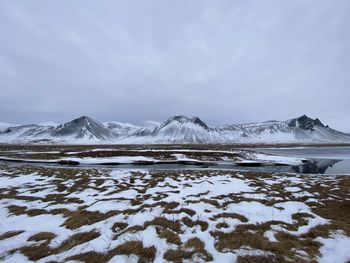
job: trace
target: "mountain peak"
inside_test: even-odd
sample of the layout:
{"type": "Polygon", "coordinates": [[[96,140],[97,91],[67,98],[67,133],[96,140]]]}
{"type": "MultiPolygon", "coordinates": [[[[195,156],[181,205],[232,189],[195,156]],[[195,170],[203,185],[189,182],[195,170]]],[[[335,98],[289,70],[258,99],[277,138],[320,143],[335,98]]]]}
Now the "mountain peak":
{"type": "Polygon", "coordinates": [[[102,139],[109,138],[113,137],[110,130],[106,128],[103,124],[87,116],[82,116],[71,121],[57,127],[50,133],[54,136],[73,136],[76,138],[85,138],[83,137],[102,139]]]}
{"type": "Polygon", "coordinates": [[[84,115],[84,116],[79,117],[71,121],[72,122],[76,123],[80,123],[90,121],[94,121],[91,117],[87,116],[84,115]]]}
{"type": "Polygon", "coordinates": [[[162,127],[166,126],[171,123],[173,122],[186,123],[193,123],[203,127],[206,129],[208,129],[209,128],[206,123],[203,122],[200,118],[195,116],[193,117],[189,117],[182,115],[178,115],[171,117],[161,125],[162,127]]]}
{"type": "Polygon", "coordinates": [[[291,127],[297,127],[305,130],[309,130],[313,131],[315,126],[325,127],[324,125],[318,118],[314,119],[311,118],[304,114],[304,115],[301,116],[297,118],[290,120],[288,124],[291,127]]]}

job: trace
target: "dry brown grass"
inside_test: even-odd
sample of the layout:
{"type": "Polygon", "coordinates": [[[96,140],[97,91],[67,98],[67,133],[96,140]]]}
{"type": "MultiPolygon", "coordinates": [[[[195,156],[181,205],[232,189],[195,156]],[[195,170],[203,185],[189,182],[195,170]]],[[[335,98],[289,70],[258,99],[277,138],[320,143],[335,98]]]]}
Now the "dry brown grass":
{"type": "Polygon", "coordinates": [[[177,210],[165,210],[164,213],[173,214],[177,214],[184,213],[190,216],[193,216],[197,213],[194,210],[186,208],[181,208],[177,210]]]}
{"type": "Polygon", "coordinates": [[[336,227],[330,224],[326,224],[324,225],[318,225],[312,228],[306,233],[301,235],[300,237],[303,238],[316,239],[317,237],[321,237],[326,238],[330,236],[330,231],[334,230],[335,228],[336,227]]]}
{"type": "Polygon", "coordinates": [[[156,249],[154,246],[145,248],[143,245],[142,241],[129,241],[120,245],[114,249],[114,250],[116,254],[127,255],[132,255],[132,254],[136,255],[140,258],[138,262],[153,262],[155,258],[156,253],[156,249]]]}
{"type": "MultiPolygon", "coordinates": [[[[216,239],[216,247],[218,251],[233,250],[248,246],[255,249],[271,252],[277,257],[277,259],[285,257],[291,259],[289,260],[304,262],[305,260],[292,251],[301,250],[305,252],[309,255],[309,261],[320,255],[319,250],[321,243],[315,240],[316,237],[321,236],[327,236],[329,229],[327,225],[323,226],[319,226],[311,230],[307,233],[299,237],[299,236],[292,235],[282,231],[276,232],[275,237],[279,242],[272,242],[263,236],[264,232],[271,229],[271,225],[276,225],[281,223],[278,221],[271,221],[267,223],[258,225],[240,225],[233,231],[228,233],[216,231],[211,233],[216,239]]],[[[241,259],[244,260],[256,260],[253,258],[241,259]]],[[[242,261],[246,263],[250,261],[242,261]]]]}
{"type": "Polygon", "coordinates": [[[16,216],[24,214],[26,214],[26,211],[27,207],[23,206],[13,205],[11,205],[6,208],[9,210],[9,214],[16,215],[16,216]]]}
{"type": "Polygon", "coordinates": [[[113,249],[109,250],[104,253],[94,252],[96,251],[91,251],[76,255],[67,258],[64,260],[71,260],[80,261],[88,263],[105,263],[111,260],[114,256],[119,255],[127,255],[125,256],[135,255],[139,257],[138,263],[144,263],[153,262],[155,258],[156,253],[156,249],[154,246],[150,247],[143,247],[142,241],[128,241],[113,249]]]}
{"type": "Polygon", "coordinates": [[[163,217],[157,217],[153,219],[154,220],[144,222],[144,226],[145,228],[149,226],[158,226],[162,227],[166,229],[169,229],[177,233],[181,233],[182,232],[180,223],[178,220],[172,221],[167,219],[163,217]]]}
{"type": "Polygon", "coordinates": [[[117,222],[113,224],[112,229],[113,232],[121,232],[119,231],[123,230],[128,227],[128,224],[123,222],[117,222]]]}
{"type": "Polygon", "coordinates": [[[164,257],[167,261],[178,263],[182,262],[185,260],[197,261],[200,257],[201,261],[205,261],[208,262],[213,260],[213,257],[206,251],[204,247],[205,247],[204,242],[198,238],[194,237],[194,238],[189,239],[183,246],[178,249],[174,250],[175,249],[171,249],[165,252],[164,257]],[[194,260],[194,255],[198,258],[194,260]]]}
{"type": "Polygon", "coordinates": [[[21,215],[27,215],[31,217],[32,217],[44,214],[51,214],[51,212],[47,210],[43,209],[27,209],[27,207],[25,206],[11,205],[6,208],[9,210],[9,214],[18,216],[21,215]]]}
{"type": "Polygon", "coordinates": [[[207,222],[200,220],[193,221],[193,219],[192,221],[189,217],[185,217],[181,220],[187,227],[191,227],[191,228],[198,225],[199,227],[200,225],[201,231],[205,231],[207,230],[209,225],[208,224],[207,222]]]}
{"type": "Polygon", "coordinates": [[[71,256],[66,258],[65,260],[68,261],[72,261],[70,260],[88,263],[105,263],[109,261],[115,254],[110,253],[108,252],[104,253],[100,253],[95,251],[91,251],[87,252],[71,256]]]}
{"type": "Polygon", "coordinates": [[[53,249],[55,254],[60,253],[64,251],[66,251],[76,246],[90,241],[100,236],[100,233],[96,231],[92,231],[88,232],[83,232],[75,234],[71,236],[60,244],[57,248],[53,249]]]}
{"type": "Polygon", "coordinates": [[[18,249],[16,249],[12,252],[16,252],[18,250],[30,260],[35,261],[48,256],[52,254],[52,249],[48,246],[48,242],[44,242],[44,243],[37,245],[25,246],[18,249]]]}
{"type": "Polygon", "coordinates": [[[315,217],[311,214],[307,213],[296,213],[292,215],[292,219],[296,221],[297,221],[298,226],[300,226],[307,225],[309,221],[308,218],[313,218],[315,217]]]}
{"type": "Polygon", "coordinates": [[[164,207],[165,210],[170,210],[170,211],[174,209],[180,205],[180,203],[178,202],[171,202],[167,203],[164,207]]]}
{"type": "Polygon", "coordinates": [[[192,203],[194,204],[203,202],[204,203],[209,204],[218,208],[222,207],[218,202],[218,201],[213,199],[201,198],[202,199],[192,200],[187,200],[186,203],[192,203]]]}
{"type": "MultiPolygon", "coordinates": [[[[320,216],[324,218],[331,219],[332,223],[336,229],[344,230],[347,234],[349,237],[350,235],[350,200],[332,201],[328,201],[326,200],[314,207],[313,207],[312,211],[320,216]]],[[[350,188],[349,191],[350,193],[350,188]]]]}
{"type": "Polygon", "coordinates": [[[8,231],[0,235],[0,240],[2,240],[10,238],[18,235],[24,232],[23,230],[19,230],[17,231],[8,231]]]}
{"type": "MultiPolygon", "coordinates": [[[[284,258],[280,256],[271,255],[269,256],[238,256],[237,261],[237,263],[277,263],[286,262],[284,258]]],[[[300,261],[296,261],[296,262],[300,262],[301,263],[300,261]]]]}
{"type": "Polygon", "coordinates": [[[212,220],[216,220],[220,218],[227,218],[236,219],[240,220],[240,221],[245,223],[249,221],[248,220],[245,216],[235,213],[228,213],[224,212],[226,213],[221,213],[213,216],[211,219],[212,220]]]}
{"type": "Polygon", "coordinates": [[[186,248],[192,248],[198,251],[202,250],[204,249],[204,245],[203,241],[196,237],[195,237],[193,238],[192,238],[188,240],[187,241],[184,246],[186,248]]]}
{"type": "Polygon", "coordinates": [[[32,217],[44,214],[47,214],[48,212],[47,210],[43,209],[29,209],[31,210],[27,210],[26,213],[28,216],[32,217]]]}
{"type": "Polygon", "coordinates": [[[225,222],[221,222],[217,224],[216,223],[216,228],[220,229],[221,228],[227,228],[230,226],[225,222]]]}
{"type": "Polygon", "coordinates": [[[55,234],[51,232],[40,232],[38,233],[37,233],[28,238],[27,241],[37,241],[37,242],[41,241],[45,241],[49,242],[56,237],[56,234],[55,234]]]}
{"type": "Polygon", "coordinates": [[[72,203],[81,204],[84,202],[78,198],[69,197],[71,198],[65,197],[68,195],[66,194],[48,194],[50,195],[46,195],[43,199],[44,202],[48,202],[52,205],[59,204],[68,204],[72,203]]]}
{"type": "Polygon", "coordinates": [[[182,249],[178,249],[176,250],[172,249],[167,251],[164,253],[164,259],[171,262],[177,263],[181,263],[185,260],[190,260],[192,257],[194,253],[190,251],[186,251],[182,249]]]}
{"type": "Polygon", "coordinates": [[[172,244],[181,245],[182,243],[180,238],[176,232],[166,229],[157,229],[157,233],[160,238],[162,238],[166,239],[167,242],[172,244]]]}
{"type": "Polygon", "coordinates": [[[71,212],[72,211],[68,211],[65,215],[67,218],[65,222],[61,225],[69,229],[75,229],[80,227],[84,225],[90,225],[100,221],[104,220],[117,214],[119,212],[112,211],[105,213],[96,212],[92,212],[82,209],[71,212]]]}
{"type": "Polygon", "coordinates": [[[61,253],[70,249],[76,246],[87,242],[100,236],[100,233],[93,231],[85,232],[74,234],[64,241],[57,247],[53,248],[49,246],[49,244],[54,234],[49,232],[45,232],[39,233],[29,238],[33,241],[45,241],[37,245],[33,245],[25,246],[12,250],[11,253],[19,251],[24,255],[30,260],[35,261],[53,254],[61,253]]]}
{"type": "Polygon", "coordinates": [[[69,212],[71,210],[69,210],[65,208],[55,208],[57,209],[53,209],[48,212],[53,215],[63,214],[63,215],[69,212]]]}

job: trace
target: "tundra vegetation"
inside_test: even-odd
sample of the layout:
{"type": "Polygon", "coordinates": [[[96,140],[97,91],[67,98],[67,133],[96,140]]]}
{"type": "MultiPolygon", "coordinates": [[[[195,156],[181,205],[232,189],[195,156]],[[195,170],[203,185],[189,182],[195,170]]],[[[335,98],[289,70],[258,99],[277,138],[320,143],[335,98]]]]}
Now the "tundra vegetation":
{"type": "MultiPolygon", "coordinates": [[[[64,262],[70,260],[86,262],[123,262],[129,260],[133,262],[208,262],[212,261],[225,262],[296,262],[325,261],[330,257],[337,258],[339,262],[349,260],[350,234],[350,176],[309,175],[253,172],[241,172],[229,170],[185,170],[120,169],[114,167],[98,168],[27,165],[2,162],[0,168],[0,261],[64,262]]],[[[46,151],[59,151],[48,147],[46,151]]]]}

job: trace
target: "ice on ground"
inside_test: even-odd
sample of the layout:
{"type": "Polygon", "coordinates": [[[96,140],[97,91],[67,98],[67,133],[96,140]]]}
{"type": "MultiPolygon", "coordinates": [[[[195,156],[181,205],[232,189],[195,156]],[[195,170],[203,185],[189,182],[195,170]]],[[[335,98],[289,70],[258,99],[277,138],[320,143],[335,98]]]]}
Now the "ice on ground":
{"type": "Polygon", "coordinates": [[[293,165],[297,165],[301,163],[304,159],[303,158],[293,157],[284,156],[272,155],[260,153],[256,153],[254,156],[254,160],[259,161],[266,162],[270,162],[284,164],[293,165]]]}

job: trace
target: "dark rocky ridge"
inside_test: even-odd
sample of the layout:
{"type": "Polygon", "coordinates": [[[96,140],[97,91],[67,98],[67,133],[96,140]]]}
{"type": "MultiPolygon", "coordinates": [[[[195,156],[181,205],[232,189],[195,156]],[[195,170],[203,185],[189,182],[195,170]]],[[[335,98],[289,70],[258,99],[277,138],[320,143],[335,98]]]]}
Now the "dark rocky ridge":
{"type": "Polygon", "coordinates": [[[164,122],[159,126],[159,130],[160,129],[168,125],[173,122],[186,123],[193,123],[198,125],[206,129],[209,129],[208,125],[199,118],[198,117],[194,117],[190,118],[186,116],[182,115],[177,115],[179,116],[174,116],[170,118],[164,122]]]}
{"type": "Polygon", "coordinates": [[[291,120],[288,125],[291,127],[297,127],[302,129],[307,130],[313,131],[315,126],[325,127],[324,125],[318,118],[314,119],[311,118],[306,115],[302,115],[302,116],[291,120]]]}

